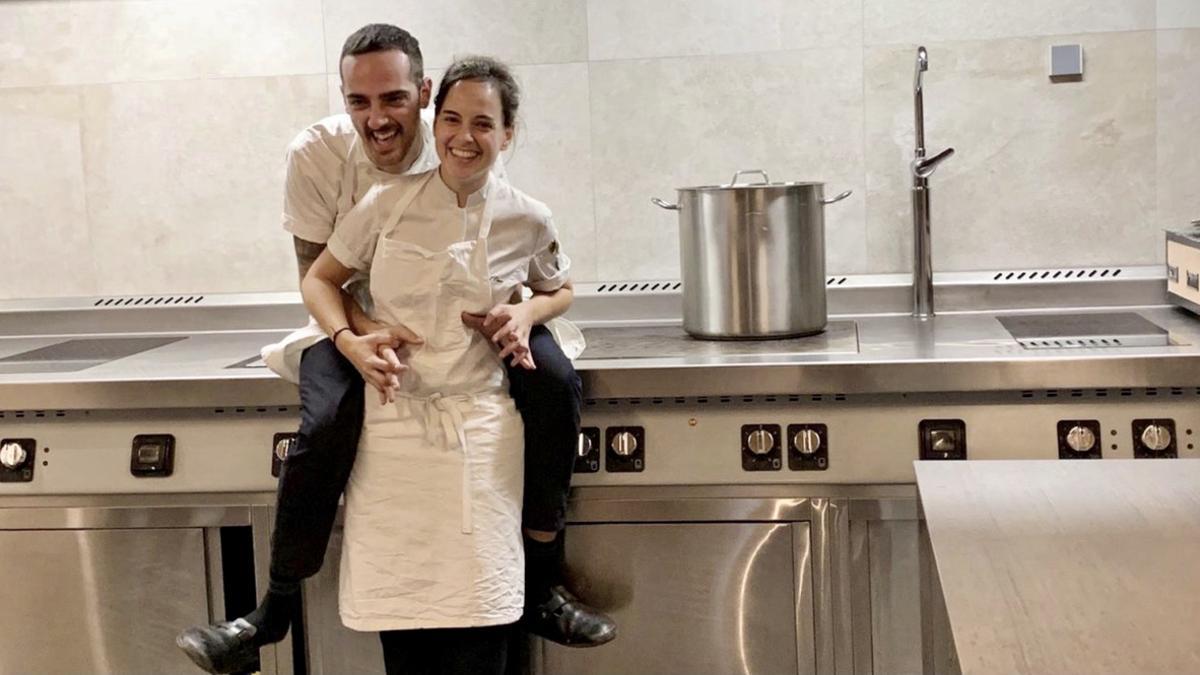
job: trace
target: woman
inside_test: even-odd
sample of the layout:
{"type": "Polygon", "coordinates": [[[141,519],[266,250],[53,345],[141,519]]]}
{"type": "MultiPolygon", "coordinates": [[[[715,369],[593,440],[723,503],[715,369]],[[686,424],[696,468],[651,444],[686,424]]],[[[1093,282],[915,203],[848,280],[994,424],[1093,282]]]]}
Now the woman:
{"type": "Polygon", "coordinates": [[[441,167],[376,187],[346,216],[301,285],[307,308],[380,396],[369,396],[358,456],[346,492],[346,517],[339,604],[343,623],[355,630],[380,631],[387,672],[503,673],[509,626],[522,615],[523,571],[521,535],[522,425],[507,388],[503,357],[532,369],[527,342],[531,327],[566,311],[572,297],[565,256],[559,255],[549,209],[491,175],[490,167],[511,142],[519,98],[516,83],[506,66],[488,57],[459,60],[447,70],[435,99],[434,139],[441,167]],[[395,354],[366,355],[349,347],[348,323],[338,291],[355,270],[370,271],[370,289],[378,321],[407,327],[424,341],[407,348],[398,378],[395,354]],[[523,284],[534,289],[534,298],[516,305],[507,304],[523,284]],[[463,323],[471,316],[488,315],[479,332],[463,323]]]}

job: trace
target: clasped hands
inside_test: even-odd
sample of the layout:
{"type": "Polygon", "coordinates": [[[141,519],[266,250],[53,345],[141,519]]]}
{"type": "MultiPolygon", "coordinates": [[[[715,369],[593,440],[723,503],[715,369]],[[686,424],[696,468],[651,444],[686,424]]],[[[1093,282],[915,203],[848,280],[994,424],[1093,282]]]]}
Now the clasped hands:
{"type": "MultiPolygon", "coordinates": [[[[366,382],[378,391],[381,404],[392,402],[399,387],[400,378],[408,366],[404,363],[409,347],[423,344],[424,340],[403,325],[387,325],[367,318],[356,327],[362,334],[345,331],[339,334],[335,345],[352,363],[366,382]]],[[[465,325],[477,331],[498,348],[500,359],[511,358],[512,366],[518,366],[531,370],[536,369],[529,347],[532,318],[527,308],[519,304],[499,304],[484,315],[462,313],[462,320],[465,325]]]]}

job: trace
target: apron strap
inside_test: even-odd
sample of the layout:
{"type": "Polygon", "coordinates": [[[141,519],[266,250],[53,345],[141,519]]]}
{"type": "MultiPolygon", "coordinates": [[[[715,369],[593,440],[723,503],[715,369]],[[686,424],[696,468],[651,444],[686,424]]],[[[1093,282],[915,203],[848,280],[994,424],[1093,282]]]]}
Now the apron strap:
{"type": "MultiPolygon", "coordinates": [[[[431,434],[433,429],[441,427],[447,450],[453,450],[455,444],[461,449],[463,465],[461,480],[461,507],[462,511],[461,530],[463,534],[471,534],[473,530],[472,524],[471,455],[470,446],[465,430],[465,420],[458,399],[445,397],[440,394],[435,394],[422,402],[426,403],[426,426],[427,434],[431,434]]],[[[463,402],[473,407],[473,403],[467,401],[463,402]]]]}
{"type": "Polygon", "coordinates": [[[437,173],[438,169],[433,169],[416,184],[407,189],[397,202],[381,228],[379,234],[380,241],[389,235],[401,221],[403,215],[411,204],[429,182],[437,173]]]}

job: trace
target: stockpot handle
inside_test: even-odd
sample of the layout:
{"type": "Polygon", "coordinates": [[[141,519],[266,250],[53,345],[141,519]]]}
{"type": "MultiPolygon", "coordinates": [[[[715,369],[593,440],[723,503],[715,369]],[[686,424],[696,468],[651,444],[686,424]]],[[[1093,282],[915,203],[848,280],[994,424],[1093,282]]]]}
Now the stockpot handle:
{"type": "Polygon", "coordinates": [[[681,209],[677,204],[673,204],[656,197],[651,197],[651,202],[661,208],[668,210],[673,210],[677,211],[681,209]]]}
{"type": "MultiPolygon", "coordinates": [[[[770,182],[768,175],[764,170],[758,169],[750,169],[748,170],[742,170],[735,172],[730,182],[730,185],[736,185],[739,177],[744,174],[757,174],[761,175],[763,179],[762,184],[769,184],[770,182]]],[[[757,184],[756,182],[751,184],[757,184]]]]}
{"type": "Polygon", "coordinates": [[[829,205],[835,203],[844,199],[848,197],[852,194],[852,190],[848,190],[843,192],[832,198],[820,200],[823,205],[829,205]]]}

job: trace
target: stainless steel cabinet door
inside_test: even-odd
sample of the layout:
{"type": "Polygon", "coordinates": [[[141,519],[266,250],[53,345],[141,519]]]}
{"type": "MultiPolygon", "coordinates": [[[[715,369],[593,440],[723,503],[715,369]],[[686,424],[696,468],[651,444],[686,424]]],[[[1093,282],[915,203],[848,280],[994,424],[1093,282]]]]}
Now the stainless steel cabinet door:
{"type": "Polygon", "coordinates": [[[195,667],[174,645],[175,634],[186,625],[209,621],[203,531],[199,529],[138,529],[134,530],[38,531],[0,531],[0,675],[71,673],[154,673],[195,672],[195,667]]]}
{"type": "Polygon", "coordinates": [[[585,599],[611,613],[620,625],[618,638],[605,646],[581,650],[544,644],[542,670],[549,675],[625,674],[644,673],[697,675],[707,673],[761,675],[807,673],[814,669],[808,523],[687,523],[683,524],[607,524],[570,526],[567,537],[569,568],[575,576],[573,585],[585,599]]]}

